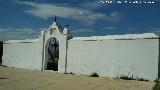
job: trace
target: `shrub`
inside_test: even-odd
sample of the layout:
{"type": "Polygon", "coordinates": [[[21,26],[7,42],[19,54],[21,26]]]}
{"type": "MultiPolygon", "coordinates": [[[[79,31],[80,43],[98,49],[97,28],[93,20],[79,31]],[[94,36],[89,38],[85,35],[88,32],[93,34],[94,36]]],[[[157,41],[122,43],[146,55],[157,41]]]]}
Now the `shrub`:
{"type": "Polygon", "coordinates": [[[118,78],[125,80],[136,80],[133,75],[129,76],[123,75],[123,74],[118,78]]]}
{"type": "Polygon", "coordinates": [[[137,78],[138,81],[149,81],[149,80],[142,78],[137,78]]]}
{"type": "Polygon", "coordinates": [[[90,77],[99,77],[99,75],[95,72],[91,74],[90,77]]]}
{"type": "Polygon", "coordinates": [[[1,79],[7,79],[9,78],[3,77],[0,78],[1,79]]]}
{"type": "Polygon", "coordinates": [[[74,73],[73,72],[69,72],[67,73],[63,73],[65,74],[69,74],[74,75],[74,73]]]}
{"type": "Polygon", "coordinates": [[[2,67],[8,67],[6,65],[2,65],[2,67]]]}
{"type": "Polygon", "coordinates": [[[153,90],[160,90],[160,83],[159,78],[154,81],[156,83],[152,89],[153,90]]]}
{"type": "Polygon", "coordinates": [[[127,80],[131,80],[144,81],[149,81],[149,80],[142,78],[137,78],[139,77],[135,78],[133,74],[132,75],[128,74],[129,75],[122,75],[124,74],[118,76],[117,74],[117,77],[114,79],[120,79],[127,80]]]}

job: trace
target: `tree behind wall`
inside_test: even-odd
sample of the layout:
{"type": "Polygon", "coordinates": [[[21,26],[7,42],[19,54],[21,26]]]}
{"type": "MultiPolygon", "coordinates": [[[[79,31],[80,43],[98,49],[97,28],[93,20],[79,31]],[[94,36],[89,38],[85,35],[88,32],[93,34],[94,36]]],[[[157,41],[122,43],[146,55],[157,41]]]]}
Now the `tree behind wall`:
{"type": "Polygon", "coordinates": [[[3,42],[0,41],[0,66],[2,64],[2,60],[3,48],[3,42]]]}

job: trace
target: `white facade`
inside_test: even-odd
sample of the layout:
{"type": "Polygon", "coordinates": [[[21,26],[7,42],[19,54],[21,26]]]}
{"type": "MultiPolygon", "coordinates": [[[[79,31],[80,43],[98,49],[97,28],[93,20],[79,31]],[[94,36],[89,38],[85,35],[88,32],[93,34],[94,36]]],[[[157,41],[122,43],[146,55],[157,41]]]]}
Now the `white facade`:
{"type": "Polygon", "coordinates": [[[41,32],[39,39],[29,40],[11,40],[4,42],[4,48],[2,64],[11,67],[30,69],[44,70],[47,68],[48,56],[48,46],[50,41],[54,38],[58,39],[59,45],[59,53],[58,68],[58,72],[65,73],[70,72],[78,74],[90,74],[94,72],[98,73],[100,76],[115,77],[119,75],[129,75],[127,74],[133,75],[136,77],[152,80],[154,80],[158,77],[159,65],[159,37],[156,35],[151,33],[141,34],[119,35],[98,36],[88,37],[76,37],[72,39],[68,29],[66,28],[62,28],[58,23],[54,22],[48,29],[41,32]]]}
{"type": "Polygon", "coordinates": [[[99,74],[97,75],[103,76],[114,77],[122,75],[126,75],[127,76],[129,74],[139,78],[142,78],[150,80],[154,80],[157,78],[158,74],[158,69],[159,49],[159,39],[138,39],[134,40],[104,40],[92,41],[74,40],[70,40],[68,43],[67,62],[67,70],[68,72],[72,72],[78,74],[90,74],[95,72],[99,74]]]}

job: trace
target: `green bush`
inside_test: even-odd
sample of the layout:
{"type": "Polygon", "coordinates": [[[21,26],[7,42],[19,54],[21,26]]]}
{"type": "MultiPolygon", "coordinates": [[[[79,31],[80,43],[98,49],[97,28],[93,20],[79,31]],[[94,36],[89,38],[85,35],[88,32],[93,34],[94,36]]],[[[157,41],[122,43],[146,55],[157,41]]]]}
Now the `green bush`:
{"type": "Polygon", "coordinates": [[[144,81],[150,81],[148,80],[143,78],[135,77],[132,73],[132,76],[129,72],[128,75],[122,75],[124,74],[120,75],[116,75],[118,76],[114,79],[120,79],[127,80],[131,80],[144,81]]]}
{"type": "Polygon", "coordinates": [[[156,83],[154,87],[153,86],[152,90],[160,90],[160,83],[159,78],[155,80],[155,84],[156,83]]]}
{"type": "Polygon", "coordinates": [[[137,78],[138,81],[150,81],[143,78],[137,78]]]}
{"type": "Polygon", "coordinates": [[[122,74],[119,78],[125,80],[137,80],[132,76],[134,75],[128,76],[122,74]]]}
{"type": "Polygon", "coordinates": [[[95,72],[91,74],[90,77],[99,77],[99,75],[95,72]]]}
{"type": "Polygon", "coordinates": [[[67,73],[63,73],[65,74],[69,74],[74,75],[74,73],[73,72],[69,72],[67,73]]]}

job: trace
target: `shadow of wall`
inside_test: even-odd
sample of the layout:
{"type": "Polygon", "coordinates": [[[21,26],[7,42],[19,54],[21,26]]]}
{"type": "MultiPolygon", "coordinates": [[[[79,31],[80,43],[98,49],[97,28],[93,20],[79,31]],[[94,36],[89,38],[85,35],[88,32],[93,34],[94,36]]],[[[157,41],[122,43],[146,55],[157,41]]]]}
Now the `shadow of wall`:
{"type": "Polygon", "coordinates": [[[2,65],[2,61],[3,49],[3,42],[0,41],[0,65],[2,65]]]}
{"type": "Polygon", "coordinates": [[[159,47],[158,54],[159,52],[158,63],[158,78],[160,78],[160,36],[159,38],[159,47]]]}

